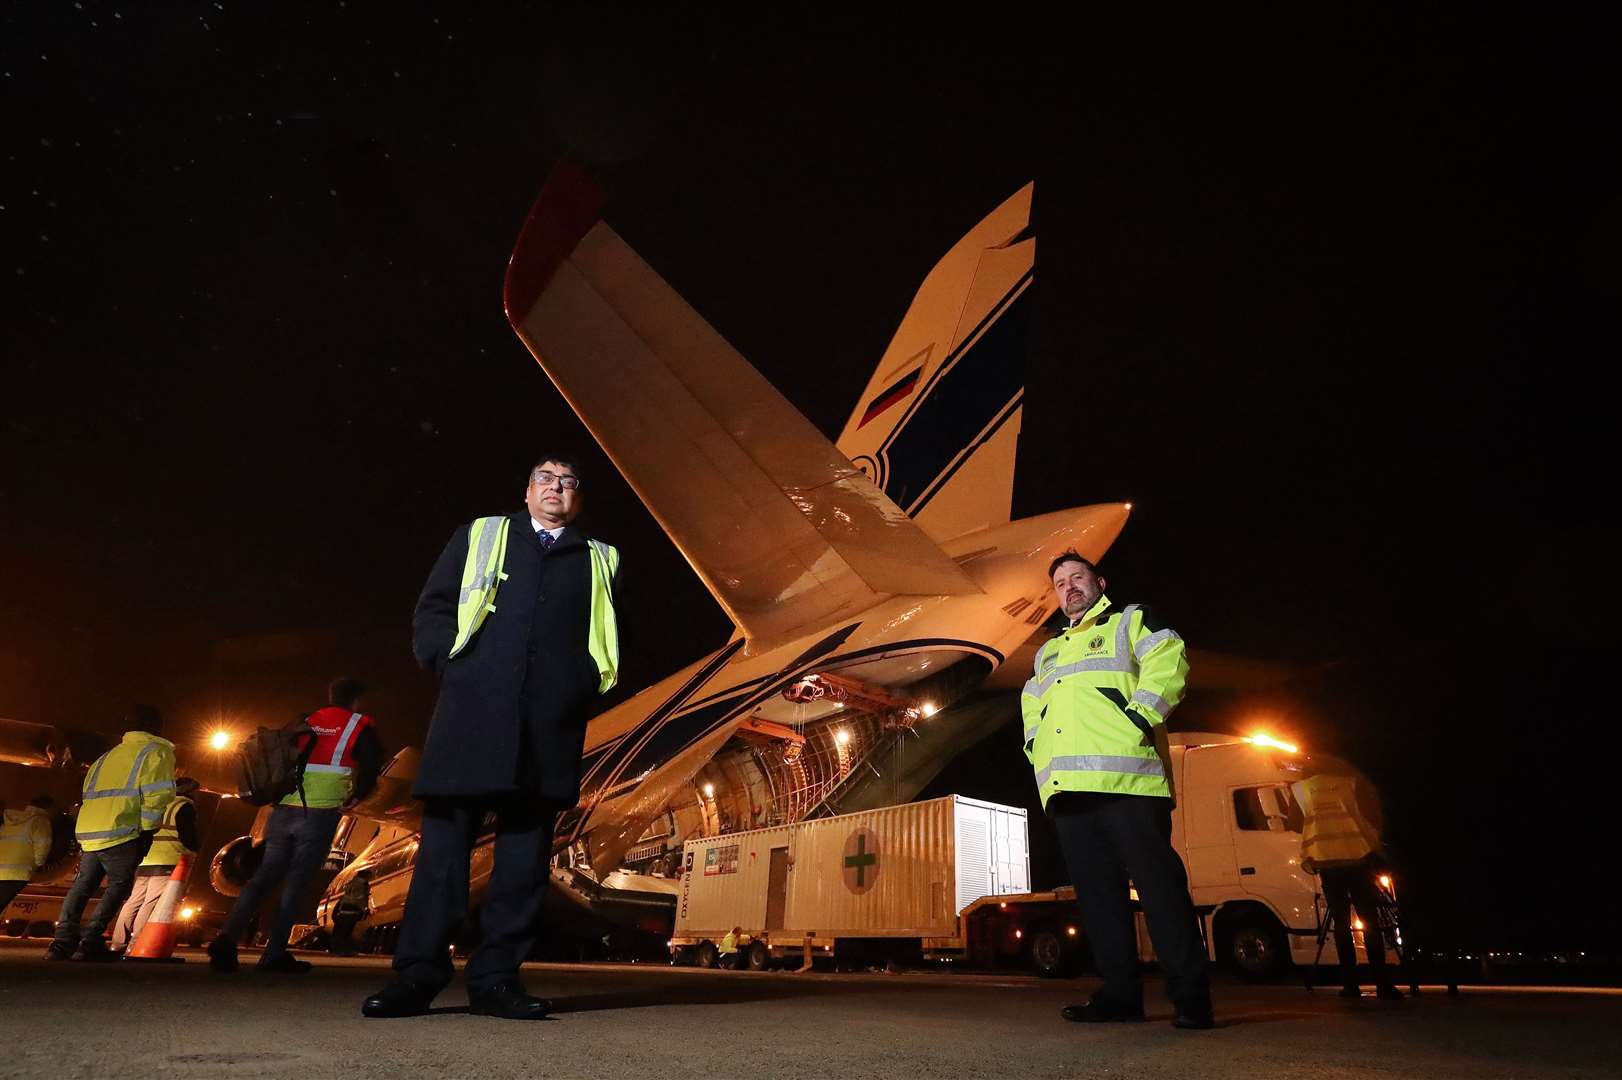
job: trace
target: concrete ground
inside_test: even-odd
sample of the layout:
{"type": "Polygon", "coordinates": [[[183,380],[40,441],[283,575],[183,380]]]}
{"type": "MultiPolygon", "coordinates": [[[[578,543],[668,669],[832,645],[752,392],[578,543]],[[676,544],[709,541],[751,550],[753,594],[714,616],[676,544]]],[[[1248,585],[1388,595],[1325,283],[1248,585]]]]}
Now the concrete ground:
{"type": "Polygon", "coordinates": [[[631,965],[531,965],[524,974],[529,990],[553,998],[555,1017],[528,1024],[469,1016],[459,984],[444,994],[432,1016],[390,1021],[364,1020],[358,1004],[390,975],[383,960],[315,958],[319,969],[305,976],[214,975],[199,952],[186,950],[184,965],[49,964],[40,959],[43,942],[0,942],[0,1077],[297,1077],[500,1077],[683,1078],[868,1077],[1313,1077],[1614,1077],[1622,1073],[1622,991],[1466,990],[1456,999],[1437,991],[1399,1004],[1341,1001],[1332,990],[1307,993],[1298,985],[1248,986],[1220,981],[1214,990],[1220,1028],[1205,1032],[1174,1031],[1159,983],[1151,981],[1148,1024],[1084,1026],[1061,1021],[1059,1006],[1085,998],[1095,982],[959,974],[861,975],[714,972],[631,965]]]}

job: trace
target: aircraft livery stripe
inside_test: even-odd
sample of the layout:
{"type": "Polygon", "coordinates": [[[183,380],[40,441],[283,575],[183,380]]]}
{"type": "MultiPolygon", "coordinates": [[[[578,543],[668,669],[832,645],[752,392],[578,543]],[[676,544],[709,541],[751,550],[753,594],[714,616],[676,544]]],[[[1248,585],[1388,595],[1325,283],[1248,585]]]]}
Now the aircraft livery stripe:
{"type": "Polygon", "coordinates": [[[1030,304],[1024,288],[1031,279],[1028,273],[990,317],[977,337],[932,379],[926,390],[916,398],[907,416],[890,436],[880,455],[885,459],[884,490],[896,504],[906,508],[930,495],[932,485],[962,455],[965,460],[974,443],[1024,393],[1023,355],[1026,348],[1030,304]]]}
{"type": "Polygon", "coordinates": [[[922,370],[920,366],[914,369],[900,380],[881,393],[870,403],[857,427],[859,429],[906,398],[915,388],[922,370]]]}

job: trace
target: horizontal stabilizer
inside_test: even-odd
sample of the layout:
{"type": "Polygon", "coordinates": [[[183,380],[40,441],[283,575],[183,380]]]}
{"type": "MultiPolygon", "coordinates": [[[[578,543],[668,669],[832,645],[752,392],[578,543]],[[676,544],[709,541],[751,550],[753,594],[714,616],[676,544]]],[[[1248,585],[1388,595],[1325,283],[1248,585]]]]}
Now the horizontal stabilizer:
{"type": "Polygon", "coordinates": [[[961,594],[979,591],[956,564],[604,223],[586,221],[580,208],[594,205],[578,174],[559,170],[545,188],[516,247],[508,273],[508,318],[554,383],[735,623],[751,642],[777,640],[859,611],[892,594],[961,594]]]}

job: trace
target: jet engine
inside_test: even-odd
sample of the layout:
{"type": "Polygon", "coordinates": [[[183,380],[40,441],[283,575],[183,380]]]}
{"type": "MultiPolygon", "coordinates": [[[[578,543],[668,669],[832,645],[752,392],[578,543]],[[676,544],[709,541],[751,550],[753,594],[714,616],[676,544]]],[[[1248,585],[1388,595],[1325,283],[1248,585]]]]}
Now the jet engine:
{"type": "Polygon", "coordinates": [[[264,857],[264,845],[262,841],[256,843],[252,836],[241,836],[221,847],[212,858],[209,873],[209,881],[214,890],[224,896],[236,897],[258,868],[264,857]]]}

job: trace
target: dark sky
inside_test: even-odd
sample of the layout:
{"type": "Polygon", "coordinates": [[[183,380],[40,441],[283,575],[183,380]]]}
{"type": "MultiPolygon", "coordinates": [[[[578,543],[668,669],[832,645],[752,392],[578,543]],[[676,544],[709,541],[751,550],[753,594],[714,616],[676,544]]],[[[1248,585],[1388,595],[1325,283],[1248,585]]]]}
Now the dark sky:
{"type": "MultiPolygon", "coordinates": [[[[1030,365],[1015,514],[1128,498],[1139,508],[1105,565],[1116,599],[1153,602],[1195,646],[1305,665],[1314,677],[1270,693],[1205,695],[1188,703],[1182,726],[1238,728],[1263,715],[1310,745],[1350,756],[1378,779],[1433,936],[1558,944],[1600,940],[1622,915],[1613,894],[1581,905],[1609,819],[1600,720],[1613,686],[1610,555],[1617,547],[1608,371],[1618,354],[1622,180],[1609,28],[1508,15],[1302,11],[1257,22],[1040,25],[1024,13],[935,40],[863,25],[757,31],[724,24],[569,25],[545,14],[389,5],[12,5],[3,18],[5,351],[0,418],[0,716],[107,728],[133,699],[159,703],[182,735],[223,717],[272,724],[313,706],[333,673],[362,675],[397,745],[424,728],[433,688],[409,663],[409,611],[431,560],[458,522],[515,505],[531,458],[546,445],[582,448],[589,468],[588,527],[621,546],[632,568],[630,682],[651,682],[725,639],[728,623],[511,334],[499,303],[504,263],[531,200],[561,154],[586,162],[608,190],[613,225],[823,431],[836,434],[924,273],[961,233],[1028,179],[1037,180],[1037,339],[1030,365]]],[[[1005,791],[1015,773],[956,766],[965,795],[1005,791]]]]}

